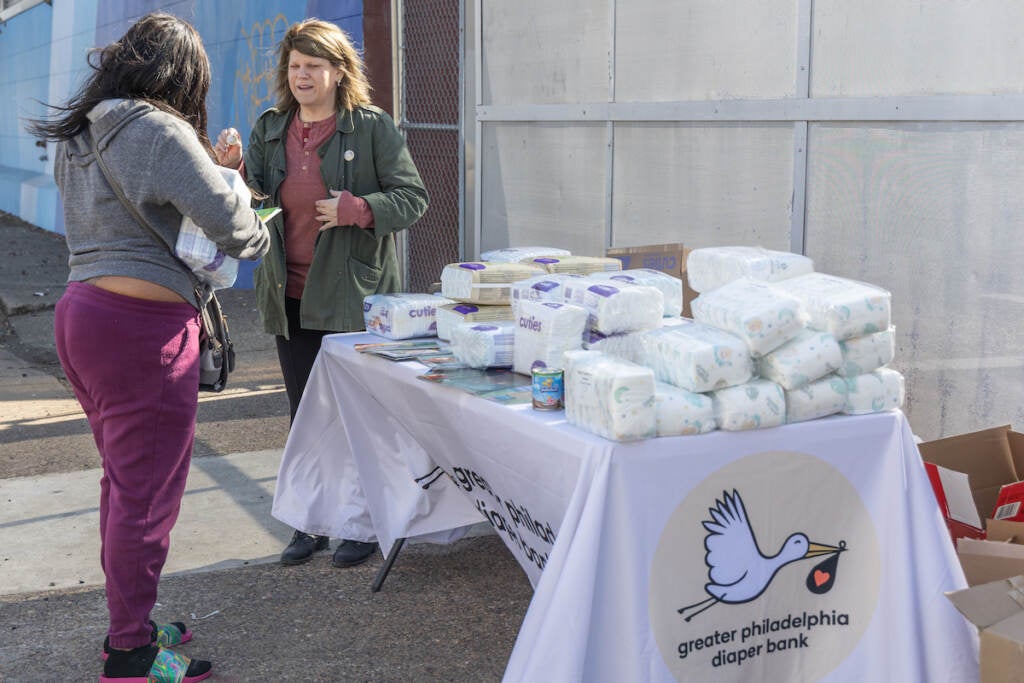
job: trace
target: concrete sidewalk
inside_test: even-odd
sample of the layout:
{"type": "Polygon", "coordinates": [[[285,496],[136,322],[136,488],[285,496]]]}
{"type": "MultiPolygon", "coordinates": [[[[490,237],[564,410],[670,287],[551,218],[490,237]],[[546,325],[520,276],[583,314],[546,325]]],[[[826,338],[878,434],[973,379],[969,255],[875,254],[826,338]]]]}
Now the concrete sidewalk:
{"type": "MultiPolygon", "coordinates": [[[[495,534],[470,537],[449,546],[407,544],[379,594],[369,590],[383,560],[379,553],[363,566],[342,570],[333,567],[327,550],[305,565],[284,568],[276,560],[292,532],[270,515],[277,466],[288,432],[287,406],[272,338],[260,330],[251,291],[224,290],[222,298],[238,353],[238,366],[225,393],[201,396],[192,468],[153,617],[161,621],[185,621],[197,636],[182,651],[214,662],[212,682],[347,681],[499,681],[533,592],[525,575],[495,534]]],[[[106,607],[98,556],[97,514],[99,461],[89,428],[57,361],[52,337],[53,307],[65,287],[67,272],[64,239],[0,212],[0,433],[0,625],[0,682],[95,681],[101,670],[99,648],[106,630],[106,607]]]]}

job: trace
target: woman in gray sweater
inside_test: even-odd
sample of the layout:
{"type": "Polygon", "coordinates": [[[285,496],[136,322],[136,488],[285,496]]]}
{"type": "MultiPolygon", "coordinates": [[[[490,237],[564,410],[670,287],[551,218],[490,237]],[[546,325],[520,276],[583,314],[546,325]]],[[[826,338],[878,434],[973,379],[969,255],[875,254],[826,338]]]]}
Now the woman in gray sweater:
{"type": "Polygon", "coordinates": [[[92,74],[79,92],[52,118],[31,123],[34,134],[58,142],[54,175],[62,195],[70,269],[69,286],[56,307],[55,336],[60,361],[92,428],[103,466],[100,490],[101,563],[105,572],[109,622],[101,681],[199,681],[210,676],[210,662],[189,659],[167,648],[192,638],[184,623],[156,624],[149,619],[190,465],[198,399],[200,321],[194,276],[171,253],[183,216],[191,218],[225,253],[238,258],[258,259],[270,244],[267,228],[220,176],[206,131],[210,65],[199,35],[189,23],[162,13],[141,18],[121,39],[98,51],[92,74]],[[134,209],[160,234],[161,242],[123,206],[96,162],[97,149],[134,209]]]}

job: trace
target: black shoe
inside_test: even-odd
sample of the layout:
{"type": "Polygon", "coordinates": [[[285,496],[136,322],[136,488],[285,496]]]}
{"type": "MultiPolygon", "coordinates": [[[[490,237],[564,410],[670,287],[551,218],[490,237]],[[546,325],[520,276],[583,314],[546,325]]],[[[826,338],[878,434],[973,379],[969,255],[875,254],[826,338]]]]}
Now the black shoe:
{"type": "Polygon", "coordinates": [[[166,650],[153,644],[126,651],[112,650],[104,665],[104,673],[100,680],[127,678],[134,680],[160,680],[160,673],[166,670],[185,670],[184,681],[198,681],[208,678],[211,674],[212,664],[208,661],[188,658],[171,650],[166,650]],[[156,661],[159,656],[160,662],[156,661]]]}
{"type": "Polygon", "coordinates": [[[379,545],[374,542],[365,542],[350,540],[342,540],[335,551],[332,560],[332,564],[336,567],[342,568],[355,566],[363,563],[368,560],[379,545]]]}
{"type": "Polygon", "coordinates": [[[315,552],[326,549],[329,543],[329,537],[309,534],[299,531],[295,531],[289,544],[280,556],[280,563],[286,565],[298,565],[309,561],[315,552]]]}

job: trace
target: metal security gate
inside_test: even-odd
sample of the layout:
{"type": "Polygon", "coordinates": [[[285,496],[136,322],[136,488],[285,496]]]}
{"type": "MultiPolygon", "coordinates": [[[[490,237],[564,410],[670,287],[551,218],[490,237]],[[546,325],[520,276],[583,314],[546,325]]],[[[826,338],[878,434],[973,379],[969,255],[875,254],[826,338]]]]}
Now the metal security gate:
{"type": "Polygon", "coordinates": [[[462,82],[463,20],[462,0],[397,0],[397,16],[399,44],[398,68],[399,98],[397,103],[398,122],[429,194],[429,210],[412,229],[405,233],[408,269],[405,287],[409,292],[424,292],[439,279],[443,266],[459,260],[461,227],[464,213],[463,154],[460,126],[462,82]]]}

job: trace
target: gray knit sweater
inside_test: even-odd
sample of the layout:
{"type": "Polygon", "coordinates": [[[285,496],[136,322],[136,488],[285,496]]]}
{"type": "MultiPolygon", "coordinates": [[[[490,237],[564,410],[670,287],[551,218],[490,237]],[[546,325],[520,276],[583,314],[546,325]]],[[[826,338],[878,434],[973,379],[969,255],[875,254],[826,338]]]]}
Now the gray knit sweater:
{"type": "Polygon", "coordinates": [[[91,136],[82,134],[57,146],[54,174],[63,202],[66,238],[69,249],[70,281],[81,281],[99,276],[116,275],[146,280],[172,289],[190,303],[195,303],[193,277],[167,250],[175,244],[183,215],[187,215],[226,253],[237,258],[254,260],[266,253],[269,245],[268,230],[252,209],[231,190],[187,123],[146,103],[129,100],[107,100],[92,110],[91,136]],[[150,231],[139,225],[114,194],[94,158],[93,141],[99,145],[108,167],[128,198],[167,244],[158,243],[150,231]]]}

